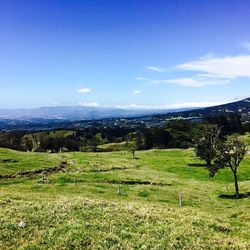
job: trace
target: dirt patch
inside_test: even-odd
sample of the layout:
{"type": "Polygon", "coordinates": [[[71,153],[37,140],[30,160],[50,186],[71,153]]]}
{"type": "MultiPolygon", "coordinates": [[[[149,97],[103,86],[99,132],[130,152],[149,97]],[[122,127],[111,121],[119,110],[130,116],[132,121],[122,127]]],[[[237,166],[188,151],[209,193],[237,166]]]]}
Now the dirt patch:
{"type": "Polygon", "coordinates": [[[50,174],[56,172],[58,172],[64,169],[68,166],[68,163],[66,162],[62,162],[59,166],[51,167],[43,169],[40,169],[28,171],[23,172],[23,171],[18,172],[14,174],[4,175],[0,175],[0,179],[8,179],[13,178],[28,177],[33,176],[41,174],[50,174]]]}
{"type": "Polygon", "coordinates": [[[112,168],[106,169],[91,169],[91,172],[106,172],[113,171],[122,170],[131,169],[131,168],[123,166],[119,167],[113,167],[112,165],[112,168]]]}
{"type": "Polygon", "coordinates": [[[106,183],[115,184],[133,185],[147,185],[162,186],[166,185],[166,184],[159,182],[146,181],[136,180],[120,180],[122,181],[114,180],[109,180],[107,181],[106,182],[106,183]]]}
{"type": "Polygon", "coordinates": [[[250,192],[246,192],[248,193],[242,193],[237,196],[238,195],[232,194],[223,194],[219,195],[220,198],[225,199],[240,199],[249,198],[250,196],[250,192]]]}
{"type": "Polygon", "coordinates": [[[18,160],[10,158],[6,158],[4,159],[0,159],[0,163],[14,163],[18,162],[18,160]]]}

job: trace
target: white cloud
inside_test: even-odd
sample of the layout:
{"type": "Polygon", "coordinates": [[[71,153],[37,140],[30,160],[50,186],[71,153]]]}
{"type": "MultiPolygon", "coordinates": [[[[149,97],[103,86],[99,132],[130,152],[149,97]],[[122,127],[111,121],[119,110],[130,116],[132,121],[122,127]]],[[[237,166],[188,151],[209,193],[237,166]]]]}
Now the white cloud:
{"type": "Polygon", "coordinates": [[[197,76],[194,77],[180,78],[166,80],[162,80],[162,83],[178,84],[179,85],[189,87],[201,87],[209,85],[228,84],[230,81],[229,79],[219,79],[213,78],[211,79],[207,77],[201,77],[197,75],[197,76]]]}
{"type": "Polygon", "coordinates": [[[185,108],[189,108],[206,107],[213,106],[223,104],[227,102],[223,101],[202,101],[200,102],[187,102],[170,104],[162,105],[140,105],[134,104],[120,105],[116,105],[112,106],[115,108],[122,109],[138,109],[151,110],[170,109],[185,108]]]}
{"type": "Polygon", "coordinates": [[[79,102],[80,107],[81,106],[88,107],[101,107],[101,105],[99,103],[95,102],[79,102]]]}
{"type": "Polygon", "coordinates": [[[232,101],[232,100],[228,101],[205,101],[189,102],[185,102],[169,104],[157,105],[149,105],[129,104],[122,104],[110,105],[100,104],[96,102],[91,102],[87,103],[85,102],[81,102],[78,104],[84,107],[104,108],[122,109],[131,110],[166,110],[170,109],[187,108],[198,108],[213,106],[223,104],[232,101]]]}
{"type": "Polygon", "coordinates": [[[243,100],[249,98],[250,94],[244,94],[237,96],[231,100],[234,101],[232,102],[237,101],[243,100]]]}
{"type": "Polygon", "coordinates": [[[143,92],[140,90],[134,90],[133,93],[135,95],[141,94],[143,92]]]}
{"type": "Polygon", "coordinates": [[[201,87],[205,86],[210,85],[227,84],[230,83],[230,79],[221,78],[206,74],[199,74],[197,75],[192,77],[188,77],[169,79],[147,79],[145,78],[142,80],[150,84],[175,84],[188,87],[201,87]]]}
{"type": "Polygon", "coordinates": [[[147,81],[147,78],[146,78],[139,76],[140,77],[136,77],[135,80],[143,81],[147,81]]]}
{"type": "MultiPolygon", "coordinates": [[[[188,87],[201,87],[210,85],[214,85],[229,84],[233,80],[241,77],[250,78],[250,54],[231,56],[217,57],[212,54],[208,54],[195,60],[176,65],[175,68],[184,72],[187,71],[192,71],[197,73],[190,77],[180,77],[172,79],[148,79],[141,76],[136,78],[136,80],[140,80],[152,84],[175,84],[188,87]]],[[[163,72],[167,71],[166,69],[153,66],[148,66],[147,68],[153,71],[158,72],[163,72]]],[[[244,43],[244,47],[250,50],[250,43],[244,43]]]]}
{"type": "Polygon", "coordinates": [[[209,101],[211,102],[207,101],[205,102],[203,101],[199,102],[189,102],[177,103],[168,105],[168,108],[174,108],[172,109],[179,108],[189,108],[202,107],[200,108],[205,107],[214,106],[223,104],[226,102],[216,101],[209,101]]]}
{"type": "Polygon", "coordinates": [[[200,58],[197,60],[192,61],[177,65],[176,68],[181,70],[190,71],[196,71],[205,73],[210,75],[210,77],[230,79],[234,79],[240,77],[250,77],[250,55],[239,55],[237,56],[215,57],[206,57],[200,58]]]}
{"type": "Polygon", "coordinates": [[[131,109],[129,110],[133,109],[131,110],[136,109],[150,109],[151,106],[144,105],[130,104],[116,104],[118,105],[114,105],[113,107],[119,109],[131,109]]]}
{"type": "Polygon", "coordinates": [[[77,90],[77,92],[83,94],[89,93],[92,91],[88,88],[81,88],[77,90]]]}
{"type": "Polygon", "coordinates": [[[155,72],[166,72],[167,70],[167,69],[154,66],[146,66],[147,69],[155,72]]]}

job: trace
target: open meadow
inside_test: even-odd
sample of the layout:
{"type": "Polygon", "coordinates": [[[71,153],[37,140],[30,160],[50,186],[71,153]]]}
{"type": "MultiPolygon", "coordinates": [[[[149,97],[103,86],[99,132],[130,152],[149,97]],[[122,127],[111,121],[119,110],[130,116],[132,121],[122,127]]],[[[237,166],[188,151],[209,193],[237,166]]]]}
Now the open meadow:
{"type": "MultiPolygon", "coordinates": [[[[101,153],[91,153],[73,152],[56,154],[20,152],[7,149],[0,149],[0,249],[250,249],[250,198],[234,199],[232,195],[234,191],[233,176],[228,169],[220,171],[214,178],[210,178],[203,162],[197,159],[192,149],[184,150],[179,149],[139,151],[135,153],[136,159],[133,159],[131,152],[124,151],[101,153]]],[[[240,192],[247,194],[250,190],[250,154],[246,156],[239,169],[239,180],[240,192]]]]}

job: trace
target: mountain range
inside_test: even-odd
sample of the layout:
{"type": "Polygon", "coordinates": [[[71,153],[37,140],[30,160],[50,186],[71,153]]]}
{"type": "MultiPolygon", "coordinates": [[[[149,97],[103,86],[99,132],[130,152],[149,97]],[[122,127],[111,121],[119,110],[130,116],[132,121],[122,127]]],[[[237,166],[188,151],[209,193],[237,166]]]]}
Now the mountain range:
{"type": "Polygon", "coordinates": [[[188,119],[200,121],[203,117],[208,116],[227,115],[231,113],[238,114],[241,118],[242,121],[250,121],[250,97],[243,100],[206,108],[186,109],[158,110],[137,110],[87,107],[80,106],[50,107],[45,107],[30,109],[0,109],[0,130],[41,130],[63,128],[75,128],[94,127],[117,126],[132,127],[144,125],[145,126],[156,126],[164,124],[172,119],[188,119]]]}
{"type": "Polygon", "coordinates": [[[238,114],[241,118],[243,120],[249,120],[250,118],[250,98],[247,98],[242,100],[224,104],[210,107],[194,109],[190,110],[174,112],[165,115],[163,114],[158,116],[165,116],[169,118],[181,117],[185,118],[198,117],[203,118],[201,117],[207,116],[226,115],[231,113],[238,114]]]}
{"type": "Polygon", "coordinates": [[[183,111],[188,109],[175,109],[163,110],[129,109],[107,108],[86,107],[82,106],[58,106],[54,107],[44,107],[29,109],[0,109],[0,119],[24,120],[37,119],[46,119],[75,121],[80,120],[94,120],[99,119],[110,118],[125,117],[123,118],[132,117],[143,116],[157,114],[183,111]]]}
{"type": "Polygon", "coordinates": [[[250,113],[250,98],[246,98],[246,99],[238,101],[216,106],[204,108],[192,108],[172,109],[160,110],[133,109],[104,108],[77,106],[64,106],[44,107],[28,109],[0,109],[0,119],[21,120],[43,119],[50,120],[48,119],[59,120],[77,121],[82,120],[95,120],[107,118],[118,118],[122,117],[124,118],[145,116],[160,115],[165,115],[174,117],[178,116],[187,117],[194,117],[198,116],[201,117],[205,115],[209,115],[224,114],[232,112],[241,115],[241,117],[248,117],[250,113]]]}

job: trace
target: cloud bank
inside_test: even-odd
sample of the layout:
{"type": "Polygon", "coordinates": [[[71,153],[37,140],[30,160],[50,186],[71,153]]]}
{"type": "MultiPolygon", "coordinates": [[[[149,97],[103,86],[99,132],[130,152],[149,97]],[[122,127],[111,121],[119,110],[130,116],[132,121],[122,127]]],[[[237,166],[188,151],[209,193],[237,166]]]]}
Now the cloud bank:
{"type": "Polygon", "coordinates": [[[203,101],[199,102],[189,102],[177,103],[162,105],[148,105],[128,104],[124,104],[108,105],[102,104],[95,102],[85,103],[87,102],[81,102],[78,104],[85,107],[102,108],[108,108],[119,109],[138,110],[166,110],[170,109],[187,108],[196,108],[201,107],[199,108],[205,107],[214,106],[222,104],[227,103],[226,101],[203,101]]]}
{"type": "Polygon", "coordinates": [[[92,91],[88,88],[81,88],[77,90],[77,93],[84,94],[89,93],[92,91]]]}
{"type": "MultiPolygon", "coordinates": [[[[230,84],[234,80],[238,78],[250,78],[250,54],[243,54],[245,55],[228,56],[220,57],[212,55],[205,56],[194,60],[179,64],[175,65],[172,69],[179,71],[182,76],[177,78],[159,79],[149,79],[142,76],[137,77],[136,80],[144,81],[150,84],[176,84],[181,86],[190,87],[202,87],[212,85],[230,84]],[[185,74],[187,72],[194,72],[194,75],[186,77],[185,74]]],[[[164,68],[160,68],[155,66],[147,66],[146,68],[151,71],[158,72],[164,72],[169,71],[164,68]]],[[[250,43],[244,43],[244,47],[250,51],[250,43]]]]}
{"type": "Polygon", "coordinates": [[[209,78],[214,77],[219,78],[232,79],[240,77],[250,77],[250,55],[240,55],[238,56],[216,57],[201,58],[197,60],[192,61],[177,65],[176,68],[181,70],[190,71],[196,71],[200,72],[207,73],[209,78]]]}

